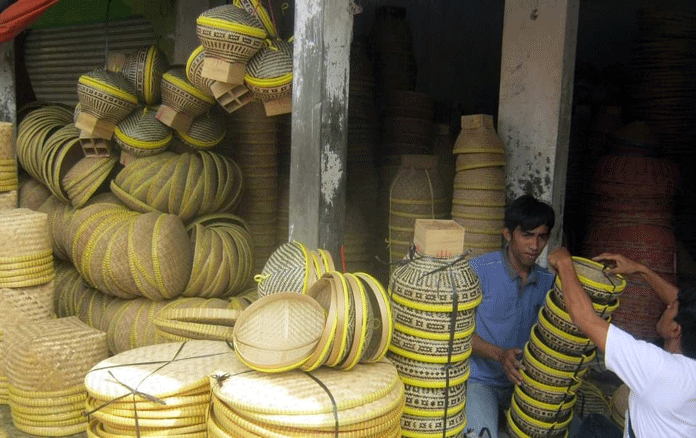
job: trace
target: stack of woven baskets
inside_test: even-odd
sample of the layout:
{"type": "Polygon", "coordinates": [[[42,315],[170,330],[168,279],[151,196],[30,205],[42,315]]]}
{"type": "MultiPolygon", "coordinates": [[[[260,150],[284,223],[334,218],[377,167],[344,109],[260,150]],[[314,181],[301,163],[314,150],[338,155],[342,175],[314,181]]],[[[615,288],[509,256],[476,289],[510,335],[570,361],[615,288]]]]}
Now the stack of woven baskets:
{"type": "Polygon", "coordinates": [[[232,375],[244,371],[245,367],[238,362],[229,344],[221,341],[200,341],[176,342],[143,347],[123,352],[97,363],[86,374],[84,381],[88,397],[81,407],[87,410],[89,421],[89,434],[93,437],[132,436],[180,436],[195,437],[206,436],[207,411],[211,401],[211,391],[216,382],[209,377],[218,372],[232,375]]]}
{"type": "MultiPolygon", "coordinates": [[[[563,302],[562,284],[557,276],[553,289],[548,292],[544,306],[540,309],[538,321],[533,327],[523,354],[523,384],[516,386],[507,416],[508,431],[513,437],[524,438],[535,436],[567,436],[568,427],[573,415],[573,407],[576,402],[576,394],[590,365],[596,354],[596,347],[572,322],[563,302]]],[[[618,275],[606,273],[602,264],[583,258],[573,257],[575,268],[582,285],[592,300],[595,312],[608,322],[619,304],[619,297],[626,285],[625,280],[618,275]]]]}
{"type": "Polygon", "coordinates": [[[279,164],[278,160],[279,124],[278,117],[266,117],[262,104],[253,102],[226,117],[230,131],[224,144],[220,148],[220,153],[234,158],[244,176],[245,186],[236,213],[247,222],[255,245],[256,262],[254,272],[260,272],[269,256],[277,247],[276,232],[275,228],[278,216],[279,164]]]}
{"type": "Polygon", "coordinates": [[[17,158],[15,148],[15,143],[14,124],[6,122],[0,122],[0,208],[16,208],[18,204],[18,179],[17,158]]]}
{"type": "Polygon", "coordinates": [[[167,300],[155,301],[144,298],[124,299],[109,295],[86,285],[78,272],[68,263],[59,263],[56,268],[56,291],[54,303],[58,317],[76,316],[91,327],[105,332],[109,351],[113,354],[139,347],[173,341],[183,341],[197,339],[220,340],[220,333],[225,340],[232,341],[231,329],[239,312],[249,305],[256,297],[255,288],[228,299],[215,298],[183,297],[167,300]]]}
{"type": "Polygon", "coordinates": [[[453,153],[457,155],[452,204],[452,218],[466,229],[465,247],[472,250],[469,254],[473,257],[500,249],[505,205],[505,149],[494,129],[492,115],[480,115],[461,116],[461,130],[454,145],[453,153]]]}
{"type": "Polygon", "coordinates": [[[71,122],[73,114],[62,106],[50,105],[31,110],[19,123],[16,147],[19,163],[33,178],[46,186],[54,195],[76,207],[84,206],[100,189],[111,173],[117,161],[115,157],[84,157],[80,144],[80,131],[71,122]]]}
{"type": "Polygon", "coordinates": [[[0,311],[3,316],[0,322],[0,404],[8,402],[8,382],[5,370],[6,350],[4,346],[6,339],[6,331],[23,322],[33,322],[54,317],[53,305],[54,283],[53,259],[50,240],[46,224],[47,218],[45,214],[21,208],[0,211],[0,280],[0,311]]]}
{"type": "Polygon", "coordinates": [[[404,399],[404,386],[390,361],[382,360],[373,364],[359,364],[353,371],[349,372],[323,367],[311,372],[295,370],[279,374],[268,374],[255,371],[220,374],[219,384],[213,386],[212,407],[208,424],[208,432],[210,437],[227,438],[239,436],[300,436],[304,437],[347,436],[395,438],[403,436],[399,420],[403,411],[404,399]]]}
{"type": "Polygon", "coordinates": [[[468,359],[472,351],[472,336],[475,324],[475,311],[482,299],[480,280],[463,256],[448,258],[433,258],[416,253],[413,257],[405,258],[392,274],[389,287],[394,321],[394,331],[388,357],[396,366],[400,376],[406,385],[406,405],[401,421],[404,437],[424,437],[457,436],[466,426],[465,404],[466,400],[466,382],[469,376],[468,359]]]}
{"type": "Polygon", "coordinates": [[[391,184],[389,194],[389,205],[388,242],[390,255],[389,259],[391,263],[401,260],[407,253],[409,247],[413,241],[415,226],[415,220],[419,218],[430,219],[444,219],[449,215],[445,209],[446,204],[444,187],[437,171],[437,157],[432,155],[402,155],[401,160],[401,165],[391,184]]]}
{"type": "Polygon", "coordinates": [[[365,273],[344,273],[326,270],[303,294],[292,291],[277,292],[262,297],[242,312],[235,325],[233,335],[236,351],[240,359],[251,368],[266,372],[281,372],[299,368],[306,371],[314,370],[323,365],[349,370],[355,368],[358,363],[375,363],[385,355],[390,341],[392,324],[389,301],[383,288],[377,280],[365,273]]]}
{"type": "Polygon", "coordinates": [[[88,419],[83,415],[86,396],[84,380],[90,368],[108,356],[105,333],[89,327],[74,317],[25,322],[7,331],[4,346],[9,387],[9,398],[14,426],[29,434],[47,436],[63,436],[86,431],[88,419]]]}
{"type": "MultiPolygon", "coordinates": [[[[645,264],[670,281],[674,281],[676,272],[675,262],[676,242],[673,226],[673,210],[678,184],[677,165],[667,159],[641,156],[605,155],[597,164],[591,191],[593,203],[583,245],[583,255],[595,256],[603,252],[615,252],[645,264]]],[[[622,298],[622,305],[615,315],[614,323],[634,336],[646,340],[654,340],[658,338],[655,326],[666,305],[645,281],[636,276],[631,278],[622,298]]]]}

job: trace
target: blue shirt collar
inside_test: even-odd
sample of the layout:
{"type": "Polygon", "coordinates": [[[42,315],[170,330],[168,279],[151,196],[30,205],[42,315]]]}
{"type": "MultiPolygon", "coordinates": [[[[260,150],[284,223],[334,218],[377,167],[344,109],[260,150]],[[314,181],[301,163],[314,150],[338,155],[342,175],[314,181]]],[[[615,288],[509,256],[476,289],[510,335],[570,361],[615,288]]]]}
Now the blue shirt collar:
{"type": "MultiPolygon", "coordinates": [[[[516,280],[521,282],[522,280],[521,276],[514,270],[509,260],[507,253],[508,247],[506,246],[500,250],[504,268],[507,274],[511,280],[516,280]]],[[[525,283],[523,284],[537,284],[537,273],[539,266],[535,263],[532,267],[525,283]]]]}

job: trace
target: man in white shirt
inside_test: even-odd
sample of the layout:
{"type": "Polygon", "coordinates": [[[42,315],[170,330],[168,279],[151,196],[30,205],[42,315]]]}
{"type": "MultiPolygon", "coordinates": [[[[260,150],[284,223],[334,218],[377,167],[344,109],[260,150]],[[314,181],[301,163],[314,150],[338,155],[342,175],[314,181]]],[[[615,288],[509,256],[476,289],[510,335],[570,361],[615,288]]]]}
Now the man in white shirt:
{"type": "Polygon", "coordinates": [[[638,273],[645,278],[668,305],[657,325],[657,331],[664,341],[664,349],[644,341],[636,340],[630,335],[596,315],[589,298],[577,277],[571,257],[566,248],[558,248],[548,255],[549,264],[557,271],[563,285],[564,300],[572,320],[605,354],[606,367],[616,373],[631,390],[624,433],[624,437],[647,438],[665,437],[672,438],[696,438],[696,288],[679,290],[643,265],[614,254],[602,254],[594,259],[612,261],[617,264],[609,272],[624,273],[638,273]]]}

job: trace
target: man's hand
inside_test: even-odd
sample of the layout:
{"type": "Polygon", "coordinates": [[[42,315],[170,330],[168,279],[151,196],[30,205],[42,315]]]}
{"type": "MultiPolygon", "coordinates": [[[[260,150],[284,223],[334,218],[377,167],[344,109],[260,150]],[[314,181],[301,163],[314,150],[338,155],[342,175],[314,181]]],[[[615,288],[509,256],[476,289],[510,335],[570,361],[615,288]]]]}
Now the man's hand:
{"type": "Polygon", "coordinates": [[[521,385],[523,381],[522,375],[520,374],[519,369],[524,367],[518,358],[522,353],[522,350],[515,348],[509,349],[503,350],[502,354],[499,360],[508,379],[514,384],[521,385]]]}
{"type": "Polygon", "coordinates": [[[614,274],[628,274],[628,275],[640,272],[643,267],[643,265],[624,256],[619,254],[608,253],[604,253],[591,259],[598,262],[609,262],[610,266],[615,265],[607,269],[608,272],[614,274]]]}
{"type": "Polygon", "coordinates": [[[549,265],[557,271],[558,269],[558,265],[561,261],[566,260],[572,260],[570,254],[567,249],[563,247],[560,247],[550,252],[547,258],[549,265]]]}

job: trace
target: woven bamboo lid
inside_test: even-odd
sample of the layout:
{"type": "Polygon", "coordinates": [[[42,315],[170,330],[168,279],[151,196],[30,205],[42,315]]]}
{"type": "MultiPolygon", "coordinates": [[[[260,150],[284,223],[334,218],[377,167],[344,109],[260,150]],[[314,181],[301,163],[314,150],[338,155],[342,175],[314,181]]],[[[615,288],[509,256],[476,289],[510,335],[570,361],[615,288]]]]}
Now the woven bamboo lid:
{"type": "Polygon", "coordinates": [[[393,325],[390,301],[383,286],[377,279],[366,273],[362,272],[358,272],[354,274],[364,287],[369,304],[372,320],[367,322],[372,328],[369,336],[366,340],[366,345],[363,354],[361,358],[361,362],[366,363],[375,362],[381,360],[387,352],[387,348],[391,341],[393,325]]]}
{"type": "Polygon", "coordinates": [[[321,338],[326,322],[326,315],[321,305],[311,297],[293,292],[282,292],[260,298],[244,310],[240,315],[235,325],[233,335],[236,351],[242,361],[254,369],[272,372],[286,371],[300,366],[307,360],[321,338]]]}
{"type": "Polygon", "coordinates": [[[309,270],[311,261],[306,247],[302,244],[295,241],[282,244],[268,259],[260,275],[255,278],[258,284],[258,292],[260,297],[274,293],[284,291],[291,291],[304,293],[309,285],[309,270]]]}
{"type": "MultiPolygon", "coordinates": [[[[205,341],[201,340],[182,343],[171,343],[148,346],[122,352],[97,364],[86,374],[85,385],[89,395],[100,400],[110,400],[132,394],[122,383],[136,389],[141,393],[160,398],[182,394],[208,385],[208,376],[218,370],[223,369],[233,373],[247,368],[236,359],[234,352],[227,343],[218,341],[205,341]]],[[[135,399],[147,399],[136,395],[135,399]]]]}
{"type": "Polygon", "coordinates": [[[187,78],[184,69],[180,67],[175,67],[163,74],[161,85],[162,104],[176,111],[190,115],[192,117],[196,117],[204,113],[215,103],[215,99],[211,96],[203,93],[191,84],[187,78]]]}

